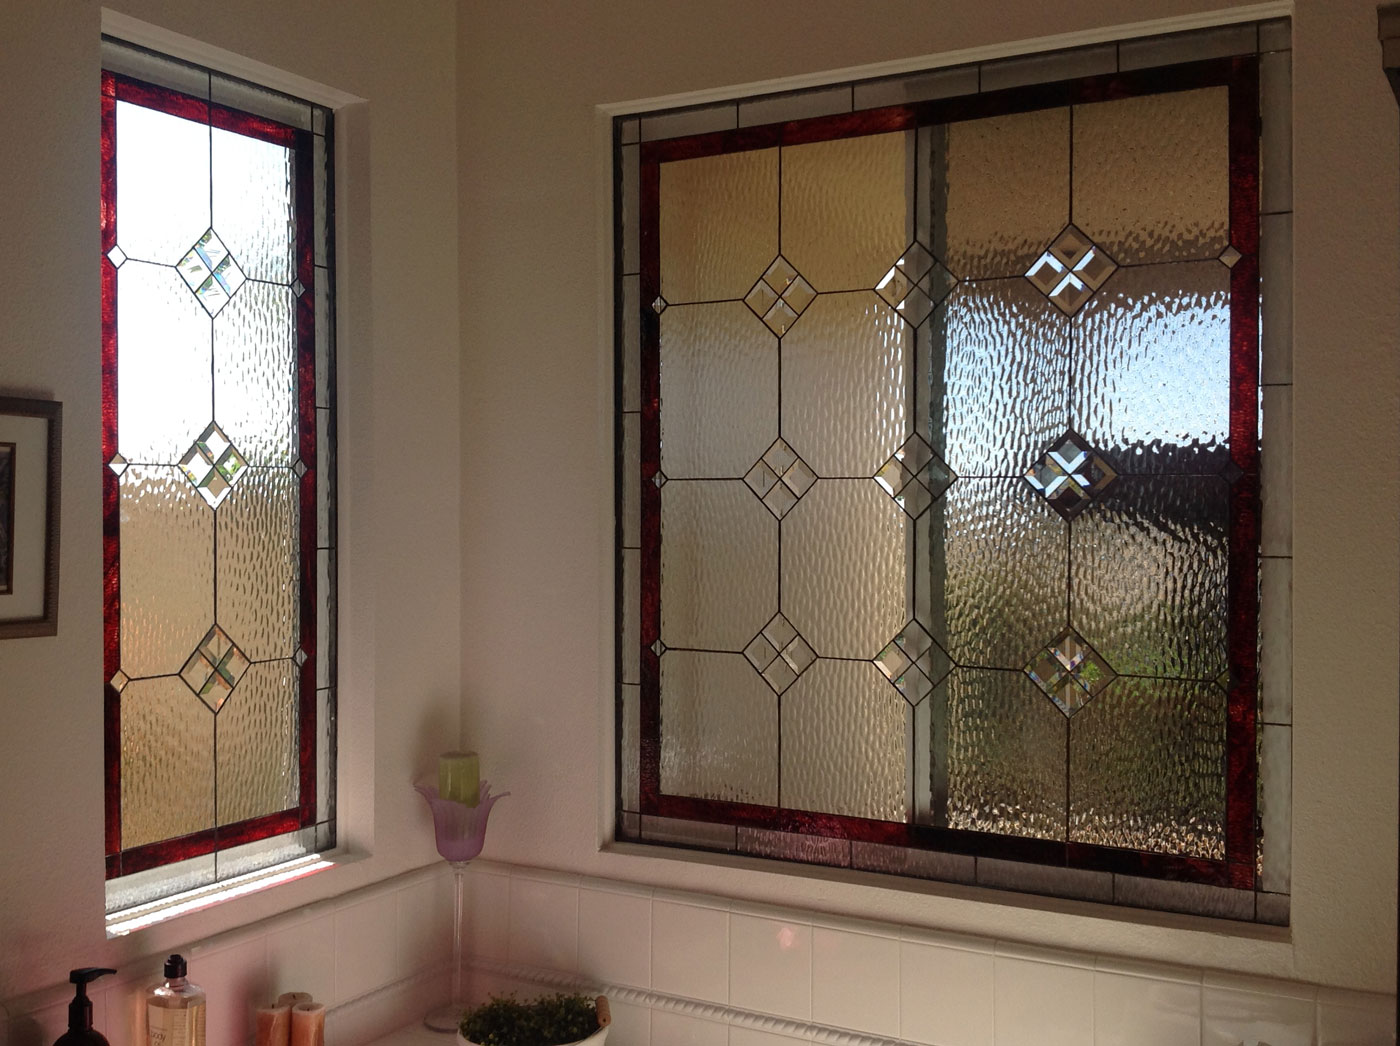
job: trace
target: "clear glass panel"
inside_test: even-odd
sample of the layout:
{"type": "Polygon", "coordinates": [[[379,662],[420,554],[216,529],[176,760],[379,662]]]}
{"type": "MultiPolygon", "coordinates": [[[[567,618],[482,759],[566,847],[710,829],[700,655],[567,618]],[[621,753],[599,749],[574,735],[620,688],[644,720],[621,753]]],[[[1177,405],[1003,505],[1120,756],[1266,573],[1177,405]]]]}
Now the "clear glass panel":
{"type": "Polygon", "coordinates": [[[210,142],[208,126],[125,102],[116,103],[117,239],[128,258],[170,265],[177,263],[210,227],[210,142]]]}
{"type": "Polygon", "coordinates": [[[132,678],[178,673],[214,622],[213,513],[178,467],[130,466],[119,479],[121,518],[121,669],[132,678]]]}
{"type": "Polygon", "coordinates": [[[640,547],[640,414],[628,413],[622,416],[621,486],[623,494],[622,501],[622,546],[627,549],[640,547]]]}
{"type": "Polygon", "coordinates": [[[966,669],[955,670],[948,680],[949,735],[946,754],[935,745],[932,753],[936,772],[939,762],[946,762],[948,786],[948,826],[1007,835],[1065,839],[1066,774],[1064,761],[1068,721],[1056,705],[1021,672],[966,669]]]}
{"type": "Polygon", "coordinates": [[[782,806],[884,820],[903,821],[908,815],[909,775],[907,765],[912,709],[871,663],[818,659],[783,696],[781,711],[782,743],[782,806]]]}
{"type": "Polygon", "coordinates": [[[622,703],[621,730],[619,742],[620,770],[619,794],[623,810],[636,811],[640,809],[639,759],[640,731],[640,686],[628,684],[620,687],[622,703]]]}
{"type": "Polygon", "coordinates": [[[661,658],[661,714],[666,725],[662,734],[661,779],[663,793],[771,805],[778,800],[778,699],[766,681],[743,655],[668,650],[661,658]]]}
{"type": "Polygon", "coordinates": [[[818,292],[874,288],[912,240],[913,133],[900,132],[811,143],[782,149],[782,252],[818,292]]]}
{"type": "Polygon", "coordinates": [[[333,422],[331,410],[318,407],[315,412],[317,431],[316,456],[315,468],[317,529],[316,543],[318,548],[335,547],[337,530],[337,507],[332,488],[336,464],[336,449],[332,429],[333,422]]]}
{"type": "Polygon", "coordinates": [[[661,166],[660,197],[660,291],[669,303],[743,298],[778,252],[778,150],[772,149],[684,160],[661,166]]]}
{"type": "Polygon", "coordinates": [[[249,278],[287,284],[293,280],[292,246],[296,227],[293,209],[291,151],[285,147],[217,128],[211,131],[213,227],[249,278]]]}
{"type": "Polygon", "coordinates": [[[852,845],[850,840],[742,827],[737,832],[738,852],[806,863],[816,863],[843,867],[850,866],[852,845]]]}
{"type": "Polygon", "coordinates": [[[746,473],[778,436],[778,342],[742,302],[669,307],[661,316],[662,469],[668,477],[740,477],[746,473]]]}
{"type": "Polygon", "coordinates": [[[786,439],[820,477],[872,477],[912,432],[913,358],[914,338],[904,321],[872,293],[819,295],[782,341],[782,428],[786,439]]]}
{"type": "Polygon", "coordinates": [[[1220,860],[1224,858],[1225,784],[1221,771],[1225,759],[1226,693],[1213,683],[1118,677],[1070,721],[1070,835],[1071,841],[1220,860]]]}
{"type": "Polygon", "coordinates": [[[1074,107],[1073,208],[1074,222],[1121,264],[1217,257],[1228,243],[1229,210],[1228,89],[1224,86],[1192,91],[1155,94],[1074,107]]]}
{"type": "Polygon", "coordinates": [[[217,419],[223,430],[250,465],[291,465],[296,458],[296,341],[295,302],[290,289],[251,281],[243,285],[214,321],[214,383],[217,419]]]}
{"type": "Polygon", "coordinates": [[[131,462],[175,464],[213,419],[210,317],[175,270],[128,261],[118,270],[117,317],[118,356],[117,405],[119,423],[118,448],[124,457],[131,462]]]}
{"type": "Polygon", "coordinates": [[[909,536],[914,523],[877,483],[867,480],[818,481],[783,521],[782,594],[783,612],[817,653],[825,657],[872,659],[913,616],[909,586],[909,536]]]}
{"type": "Polygon", "coordinates": [[[296,666],[288,659],[253,664],[221,707],[217,719],[217,785],[216,808],[218,824],[225,825],[288,809],[296,804],[299,787],[296,666]]]}
{"type": "Polygon", "coordinates": [[[122,846],[130,848],[211,828],[214,823],[214,773],[213,768],[214,716],[177,675],[131,682],[122,692],[121,747],[122,802],[121,806],[122,846]]]}
{"type": "Polygon", "coordinates": [[[1072,610],[1074,625],[1117,673],[1212,680],[1226,668],[1229,488],[1219,477],[1121,477],[1108,493],[1073,522],[1070,541],[1072,610]]]}
{"type": "Polygon", "coordinates": [[[769,510],[744,483],[737,481],[671,481],[661,489],[663,535],[661,572],[662,638],[668,646],[740,652],[776,611],[778,525],[769,510]]]}
{"type": "Polygon", "coordinates": [[[1069,221],[1069,110],[1062,108],[955,123],[948,126],[947,151],[940,172],[936,155],[933,174],[935,188],[934,219],[946,227],[947,257],[943,260],[954,274],[965,279],[1021,276],[1069,221]]]}
{"type": "Polygon", "coordinates": [[[1122,473],[1168,472],[1189,473],[1219,472],[1227,463],[1229,428],[1229,270],[1217,261],[1130,268],[1119,271],[1079,313],[1081,336],[1074,391],[1074,426],[1122,473]]]}
{"type": "MultiPolygon", "coordinates": [[[[312,172],[314,209],[313,214],[313,262],[316,267],[326,267],[329,263],[328,253],[329,249],[328,223],[330,218],[328,183],[331,173],[328,161],[326,139],[318,135],[313,142],[312,172]]],[[[295,251],[295,230],[293,228],[291,246],[295,251]]],[[[296,262],[293,256],[291,270],[295,274],[296,262]]]]}
{"type": "Polygon", "coordinates": [[[300,630],[299,587],[298,481],[290,469],[249,469],[218,512],[218,622],[252,661],[290,657],[295,651],[300,630]]]}
{"type": "Polygon", "coordinates": [[[335,585],[337,574],[337,553],[333,550],[318,550],[316,554],[317,576],[316,619],[317,643],[317,688],[330,687],[334,679],[337,602],[335,598],[335,585]]]}
{"type": "Polygon", "coordinates": [[[1291,726],[1265,724],[1259,731],[1261,859],[1262,867],[1260,888],[1273,892],[1288,892],[1291,880],[1291,779],[1292,759],[1291,726]]]}

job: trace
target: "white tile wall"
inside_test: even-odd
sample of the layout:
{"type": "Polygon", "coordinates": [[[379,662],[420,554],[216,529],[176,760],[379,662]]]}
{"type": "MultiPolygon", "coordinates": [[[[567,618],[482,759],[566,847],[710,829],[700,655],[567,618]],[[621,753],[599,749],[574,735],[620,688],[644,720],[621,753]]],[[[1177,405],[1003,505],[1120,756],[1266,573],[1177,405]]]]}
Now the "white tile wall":
{"type": "Polygon", "coordinates": [[[994,950],[990,942],[944,940],[907,936],[900,944],[900,995],[901,1037],[916,1042],[937,1043],[941,1046],[993,1046],[995,1041],[993,993],[994,975],[994,950]]]}
{"type": "Polygon", "coordinates": [[[717,907],[704,907],[658,899],[652,904],[652,987],[661,992],[693,999],[722,1003],[728,1002],[729,912],[717,907]]]}
{"type": "Polygon", "coordinates": [[[773,919],[734,913],[730,916],[729,1003],[735,1007],[807,1021],[812,1016],[813,994],[813,931],[809,923],[792,919],[773,919]]]}
{"type": "Polygon", "coordinates": [[[900,1035],[900,944],[895,927],[886,927],[895,934],[869,934],[841,928],[817,926],[813,934],[812,1010],[814,1020],[819,1023],[895,1037],[900,1035]]]}

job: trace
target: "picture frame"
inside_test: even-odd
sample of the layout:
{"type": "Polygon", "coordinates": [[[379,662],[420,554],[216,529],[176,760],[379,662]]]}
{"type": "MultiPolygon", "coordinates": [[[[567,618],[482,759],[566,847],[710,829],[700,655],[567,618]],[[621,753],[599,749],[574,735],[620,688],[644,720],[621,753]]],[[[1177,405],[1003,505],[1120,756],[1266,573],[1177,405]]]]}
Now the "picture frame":
{"type": "Polygon", "coordinates": [[[57,631],[59,560],[62,403],[56,401],[0,396],[0,639],[55,635],[57,631]]]}

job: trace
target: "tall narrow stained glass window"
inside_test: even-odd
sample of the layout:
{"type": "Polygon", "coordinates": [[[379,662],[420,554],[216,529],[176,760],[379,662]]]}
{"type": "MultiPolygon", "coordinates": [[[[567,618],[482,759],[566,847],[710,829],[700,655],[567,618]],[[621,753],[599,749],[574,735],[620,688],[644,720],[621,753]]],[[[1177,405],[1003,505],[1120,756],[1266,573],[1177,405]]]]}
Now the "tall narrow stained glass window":
{"type": "Polygon", "coordinates": [[[251,872],[334,844],[334,429],[330,249],[330,113],[316,106],[105,39],[102,90],[102,348],[106,727],[106,842],[109,910],[251,872]]]}
{"type": "Polygon", "coordinates": [[[1276,922],[1278,907],[1255,906],[1265,865],[1259,780],[1260,388],[1260,37],[1250,25],[1244,54],[1157,68],[1113,67],[1072,81],[980,91],[943,99],[921,79],[852,88],[826,115],[808,115],[839,92],[817,92],[785,122],[756,123],[779,98],[617,121],[619,380],[619,837],[1167,907],[1135,885],[1151,878],[1215,891],[1194,910],[1276,922]]]}

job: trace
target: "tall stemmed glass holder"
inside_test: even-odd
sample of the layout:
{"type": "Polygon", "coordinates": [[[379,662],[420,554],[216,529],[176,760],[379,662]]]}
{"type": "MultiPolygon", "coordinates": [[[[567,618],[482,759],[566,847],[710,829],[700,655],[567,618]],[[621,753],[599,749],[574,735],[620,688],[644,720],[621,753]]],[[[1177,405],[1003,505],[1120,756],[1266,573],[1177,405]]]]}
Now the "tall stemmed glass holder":
{"type": "Polygon", "coordinates": [[[453,1032],[457,1030],[464,1011],[462,984],[462,938],[465,874],[469,862],[481,853],[490,810],[495,802],[509,793],[492,794],[488,782],[482,781],[479,803],[475,806],[440,797],[436,788],[424,785],[414,786],[432,809],[437,850],[452,868],[454,879],[454,900],[452,990],[450,1004],[432,1011],[423,1018],[425,1026],[434,1031],[453,1032]]]}

